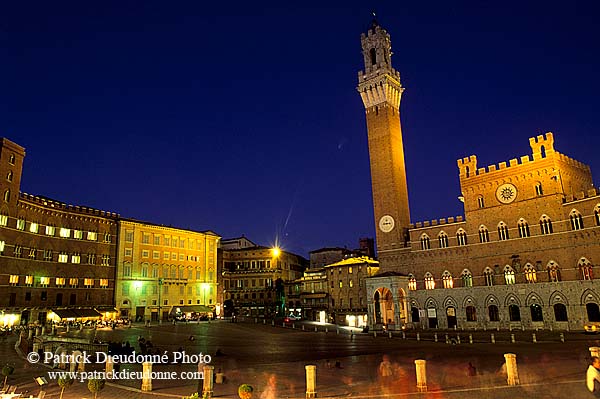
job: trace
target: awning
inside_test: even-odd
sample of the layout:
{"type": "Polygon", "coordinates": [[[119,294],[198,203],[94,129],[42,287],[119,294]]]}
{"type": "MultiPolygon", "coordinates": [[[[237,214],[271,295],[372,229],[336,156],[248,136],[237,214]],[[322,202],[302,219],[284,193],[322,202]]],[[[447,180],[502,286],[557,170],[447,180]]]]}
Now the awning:
{"type": "Polygon", "coordinates": [[[72,318],[74,319],[78,317],[78,316],[69,309],[65,309],[52,309],[53,312],[61,319],[72,318]]]}
{"type": "Polygon", "coordinates": [[[211,307],[203,305],[189,305],[187,306],[175,306],[171,309],[171,313],[178,313],[176,312],[187,313],[193,312],[200,313],[211,313],[214,311],[211,307]]]}
{"type": "Polygon", "coordinates": [[[113,306],[98,306],[94,308],[97,312],[104,313],[116,313],[119,311],[113,306]]]}
{"type": "Polygon", "coordinates": [[[102,316],[102,315],[95,310],[90,308],[84,308],[80,309],[72,309],[72,310],[77,316],[77,318],[98,318],[102,316]]]}

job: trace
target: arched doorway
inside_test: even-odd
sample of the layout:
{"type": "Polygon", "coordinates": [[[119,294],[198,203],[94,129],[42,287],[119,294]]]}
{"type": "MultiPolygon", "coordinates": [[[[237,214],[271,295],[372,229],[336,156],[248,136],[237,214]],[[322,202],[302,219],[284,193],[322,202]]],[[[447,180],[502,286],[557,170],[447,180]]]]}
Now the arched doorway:
{"type": "Polygon", "coordinates": [[[593,302],[591,302],[586,304],[586,308],[588,319],[588,321],[593,322],[600,322],[600,310],[599,305],[593,302]]]}
{"type": "Polygon", "coordinates": [[[374,294],[374,304],[375,320],[376,324],[382,324],[386,325],[394,323],[394,311],[393,296],[391,292],[388,288],[378,288],[374,294]]]}
{"type": "Polygon", "coordinates": [[[456,309],[452,306],[451,306],[446,309],[446,311],[448,327],[449,328],[451,329],[456,327],[457,326],[456,309]]]}

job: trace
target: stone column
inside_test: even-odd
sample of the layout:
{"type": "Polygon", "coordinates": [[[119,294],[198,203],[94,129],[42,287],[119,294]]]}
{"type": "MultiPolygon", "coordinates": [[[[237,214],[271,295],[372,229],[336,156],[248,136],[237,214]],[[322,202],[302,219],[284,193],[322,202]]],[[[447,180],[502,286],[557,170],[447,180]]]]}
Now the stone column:
{"type": "Polygon", "coordinates": [[[418,392],[427,392],[426,366],[426,360],[418,359],[420,360],[415,360],[416,369],[416,373],[417,387],[418,392]]]}
{"type": "Polygon", "coordinates": [[[508,353],[504,354],[506,367],[507,377],[507,381],[508,385],[512,386],[519,385],[519,381],[517,365],[516,356],[515,354],[508,353]]]}
{"type": "Polygon", "coordinates": [[[589,347],[590,355],[592,356],[599,357],[600,359],[600,347],[589,347]]]}
{"type": "MultiPolygon", "coordinates": [[[[208,396],[208,398],[212,398],[213,394],[213,380],[214,366],[207,365],[203,365],[202,372],[203,370],[203,390],[202,392],[203,396],[208,396]]],[[[199,363],[199,368],[201,367],[199,363]]]]}
{"type": "Polygon", "coordinates": [[[306,375],[306,398],[308,399],[317,398],[316,385],[316,365],[305,365],[306,375]]]}
{"type": "Polygon", "coordinates": [[[33,329],[29,329],[28,332],[28,340],[32,340],[33,336],[33,329]]]}
{"type": "Polygon", "coordinates": [[[143,364],[143,368],[142,381],[141,390],[145,392],[149,392],[152,391],[152,380],[151,376],[152,372],[152,363],[150,362],[144,362],[143,364]]]}
{"type": "Polygon", "coordinates": [[[46,326],[42,326],[41,331],[41,335],[45,335],[46,333],[46,326]]]}

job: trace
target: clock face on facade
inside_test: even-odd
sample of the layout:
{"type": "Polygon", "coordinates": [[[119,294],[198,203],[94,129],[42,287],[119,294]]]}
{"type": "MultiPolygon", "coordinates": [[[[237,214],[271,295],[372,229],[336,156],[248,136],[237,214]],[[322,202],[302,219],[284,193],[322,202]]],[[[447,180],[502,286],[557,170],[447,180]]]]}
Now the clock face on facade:
{"type": "Polygon", "coordinates": [[[382,232],[387,233],[393,230],[394,226],[395,226],[395,222],[392,216],[388,215],[383,215],[385,216],[382,216],[379,222],[379,227],[382,232]]]}
{"type": "Polygon", "coordinates": [[[514,201],[517,195],[517,189],[512,183],[506,183],[501,185],[497,188],[496,195],[498,201],[504,204],[508,204],[514,201]]]}

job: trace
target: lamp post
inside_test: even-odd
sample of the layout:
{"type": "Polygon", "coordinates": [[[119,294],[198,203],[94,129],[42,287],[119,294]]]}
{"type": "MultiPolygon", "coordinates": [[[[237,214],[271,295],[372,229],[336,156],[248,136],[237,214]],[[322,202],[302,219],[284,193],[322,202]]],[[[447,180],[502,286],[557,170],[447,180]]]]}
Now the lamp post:
{"type": "Polygon", "coordinates": [[[162,321],[161,306],[161,296],[162,288],[164,281],[164,279],[162,278],[158,278],[158,322],[160,325],[162,321]]]}

